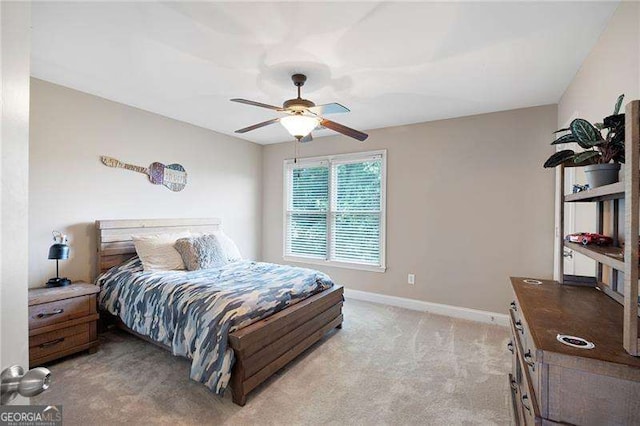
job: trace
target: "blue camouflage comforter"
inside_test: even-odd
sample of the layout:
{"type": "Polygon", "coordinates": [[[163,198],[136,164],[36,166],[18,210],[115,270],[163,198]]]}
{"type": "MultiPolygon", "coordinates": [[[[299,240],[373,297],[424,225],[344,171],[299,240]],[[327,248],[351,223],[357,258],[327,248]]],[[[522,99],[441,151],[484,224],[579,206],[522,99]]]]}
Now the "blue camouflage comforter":
{"type": "Polygon", "coordinates": [[[297,267],[249,261],[234,262],[220,268],[188,272],[182,271],[143,272],[140,260],[135,257],[119,266],[114,267],[99,277],[96,283],[101,287],[99,302],[101,308],[122,319],[125,325],[134,331],[172,348],[173,355],[189,357],[192,361],[190,376],[193,380],[200,382],[219,395],[223,394],[229,381],[234,358],[232,349],[227,346],[228,334],[269,316],[314,294],[331,287],[333,283],[327,275],[317,271],[297,267]]]}

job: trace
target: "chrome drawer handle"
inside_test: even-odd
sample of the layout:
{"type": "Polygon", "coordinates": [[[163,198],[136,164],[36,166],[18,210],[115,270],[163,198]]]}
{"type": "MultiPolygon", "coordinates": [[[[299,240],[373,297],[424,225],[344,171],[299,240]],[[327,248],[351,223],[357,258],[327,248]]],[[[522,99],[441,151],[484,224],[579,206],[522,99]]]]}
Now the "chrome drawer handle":
{"type": "Polygon", "coordinates": [[[532,368],[533,371],[535,371],[535,363],[532,357],[531,351],[529,349],[524,355],[524,360],[527,365],[532,368]]]}
{"type": "Polygon", "coordinates": [[[514,349],[513,342],[511,341],[509,341],[507,345],[507,349],[513,354],[514,353],[514,349]]]}
{"type": "Polygon", "coordinates": [[[520,320],[517,320],[514,325],[517,330],[524,334],[524,328],[520,320]]]}
{"type": "Polygon", "coordinates": [[[527,394],[523,394],[521,400],[522,401],[522,405],[527,411],[531,412],[531,409],[527,404],[529,400],[529,398],[527,394]]]}
{"type": "Polygon", "coordinates": [[[56,340],[49,342],[44,343],[39,345],[40,348],[44,348],[54,346],[60,343],[64,342],[65,338],[63,337],[56,340]]]}
{"type": "Polygon", "coordinates": [[[64,309],[59,308],[61,309],[56,309],[50,312],[46,312],[37,314],[37,318],[44,318],[60,314],[64,312],[64,309]]]}
{"type": "Polygon", "coordinates": [[[515,301],[512,301],[510,304],[510,308],[515,311],[517,311],[517,306],[515,301]]]}

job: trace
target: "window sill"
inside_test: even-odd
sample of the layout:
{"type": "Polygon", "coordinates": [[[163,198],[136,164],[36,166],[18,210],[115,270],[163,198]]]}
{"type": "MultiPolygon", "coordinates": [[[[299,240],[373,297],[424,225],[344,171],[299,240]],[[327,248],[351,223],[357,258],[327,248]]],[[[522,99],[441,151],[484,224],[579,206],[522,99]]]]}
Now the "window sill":
{"type": "Polygon", "coordinates": [[[383,273],[387,270],[385,266],[380,266],[366,265],[346,262],[334,261],[330,261],[318,259],[302,257],[292,256],[282,256],[285,261],[308,264],[325,266],[330,267],[334,267],[357,270],[367,271],[372,272],[383,273]]]}

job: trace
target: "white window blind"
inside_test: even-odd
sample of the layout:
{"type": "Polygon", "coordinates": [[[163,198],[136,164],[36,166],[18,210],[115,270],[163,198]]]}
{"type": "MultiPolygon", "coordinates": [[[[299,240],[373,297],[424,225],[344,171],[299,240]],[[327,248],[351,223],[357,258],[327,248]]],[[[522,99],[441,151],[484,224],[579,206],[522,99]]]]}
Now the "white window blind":
{"type": "Polygon", "coordinates": [[[290,167],[288,173],[288,182],[290,196],[288,197],[286,253],[290,255],[323,259],[327,258],[327,214],[329,207],[329,170],[328,163],[321,163],[290,167]]]}
{"type": "Polygon", "coordinates": [[[384,270],[384,195],[385,163],[384,152],[347,155],[285,163],[286,196],[285,257],[310,259],[347,266],[352,265],[384,270]]]}
{"type": "Polygon", "coordinates": [[[370,161],[355,161],[342,164],[334,163],[332,169],[334,184],[332,188],[332,216],[331,220],[332,236],[331,259],[354,262],[372,265],[380,265],[380,241],[381,189],[381,159],[374,159],[370,161]]]}

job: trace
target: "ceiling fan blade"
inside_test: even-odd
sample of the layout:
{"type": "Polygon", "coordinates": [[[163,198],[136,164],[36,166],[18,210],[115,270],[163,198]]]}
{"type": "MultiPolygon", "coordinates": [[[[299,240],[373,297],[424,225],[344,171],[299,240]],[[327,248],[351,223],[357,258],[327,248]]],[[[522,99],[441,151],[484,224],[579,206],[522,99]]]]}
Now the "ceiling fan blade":
{"type": "Polygon", "coordinates": [[[365,141],[368,137],[368,135],[364,133],[335,122],[323,118],[319,124],[327,128],[335,131],[342,134],[356,139],[360,141],[365,141]]]}
{"type": "Polygon", "coordinates": [[[279,121],[280,119],[278,118],[274,118],[276,119],[273,119],[256,124],[240,129],[235,131],[235,133],[245,133],[265,126],[273,124],[279,121]]]}
{"type": "Polygon", "coordinates": [[[350,110],[344,106],[338,103],[331,103],[327,104],[319,105],[312,107],[308,108],[308,111],[313,113],[317,115],[323,115],[339,113],[343,113],[350,112],[350,110]]]}
{"type": "Polygon", "coordinates": [[[301,138],[299,142],[303,143],[310,142],[313,140],[312,134],[310,132],[308,135],[302,138],[301,138]]]}
{"type": "Polygon", "coordinates": [[[231,101],[259,107],[270,109],[278,111],[284,110],[280,107],[266,104],[254,101],[243,99],[237,98],[236,98],[229,100],[231,101]]]}

